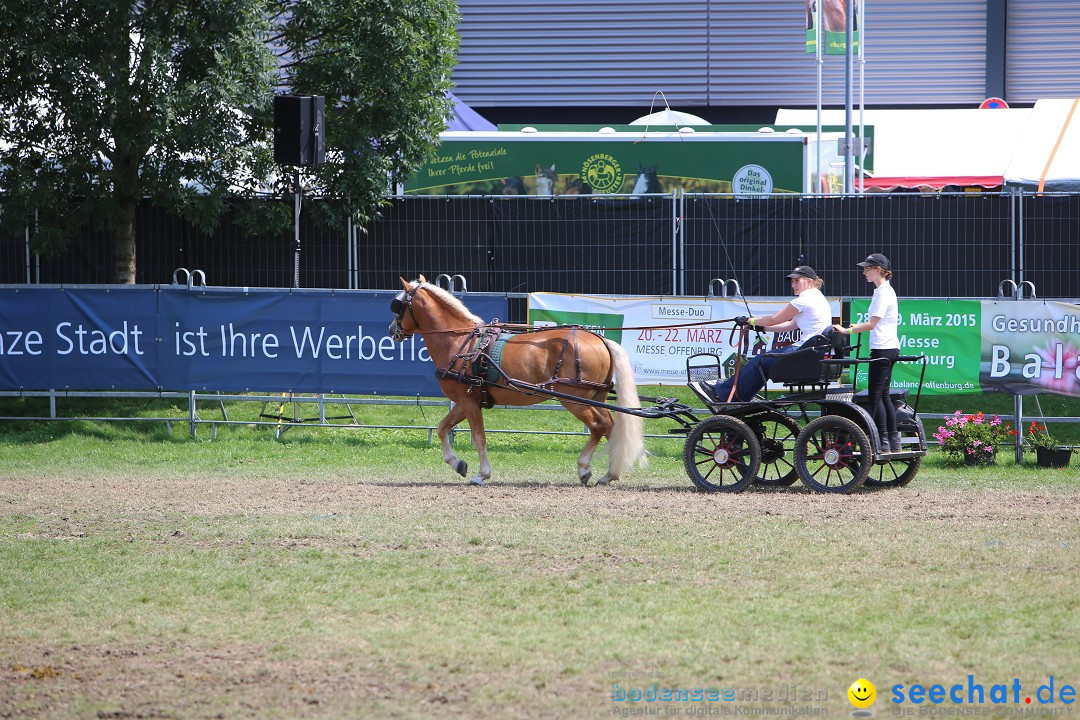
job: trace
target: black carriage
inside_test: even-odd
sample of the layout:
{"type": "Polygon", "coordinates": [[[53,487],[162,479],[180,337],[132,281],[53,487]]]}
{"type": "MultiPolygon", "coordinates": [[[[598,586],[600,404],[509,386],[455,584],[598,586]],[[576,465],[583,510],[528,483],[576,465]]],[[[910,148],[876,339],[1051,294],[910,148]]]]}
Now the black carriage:
{"type": "MultiPolygon", "coordinates": [[[[867,358],[850,358],[846,335],[832,334],[810,338],[801,349],[781,355],[770,370],[768,378],[786,389],[774,398],[767,394],[750,402],[729,402],[716,398],[710,390],[721,376],[721,359],[713,354],[697,354],[687,360],[687,384],[714,414],[691,425],[685,418],[675,432],[685,432],[684,467],[696,487],[707,492],[740,492],[752,483],[765,486],[786,487],[798,480],[815,492],[850,493],[863,485],[903,487],[915,477],[928,450],[924,429],[916,411],[923,378],[912,407],[906,390],[891,390],[901,441],[901,452],[890,452],[887,440],[881,437],[871,415],[867,391],[852,393],[852,386],[838,384],[844,369],[873,361],[867,358]]],[[[925,375],[925,356],[900,356],[900,362],[922,362],[925,375]]]]}

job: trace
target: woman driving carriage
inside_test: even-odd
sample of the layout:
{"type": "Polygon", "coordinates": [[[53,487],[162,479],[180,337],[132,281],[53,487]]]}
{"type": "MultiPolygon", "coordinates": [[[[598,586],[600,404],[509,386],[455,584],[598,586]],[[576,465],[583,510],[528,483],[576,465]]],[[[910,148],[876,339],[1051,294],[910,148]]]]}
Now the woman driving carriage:
{"type": "Polygon", "coordinates": [[[736,384],[734,375],[716,384],[712,391],[720,402],[749,402],[766,384],[769,370],[781,355],[797,350],[809,338],[832,330],[832,312],[827,300],[821,291],[824,282],[810,266],[800,265],[788,275],[795,298],[776,313],[760,318],[740,316],[735,319],[736,324],[773,332],[785,332],[797,329],[801,332],[799,339],[790,346],[754,356],[739,371],[736,384]]]}

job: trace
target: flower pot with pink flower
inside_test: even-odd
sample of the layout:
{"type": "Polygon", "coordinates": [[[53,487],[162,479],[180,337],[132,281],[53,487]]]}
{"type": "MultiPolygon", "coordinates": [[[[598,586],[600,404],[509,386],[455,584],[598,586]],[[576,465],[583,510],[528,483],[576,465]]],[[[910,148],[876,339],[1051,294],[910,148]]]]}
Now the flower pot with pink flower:
{"type": "Polygon", "coordinates": [[[1015,444],[1017,432],[1011,428],[1011,424],[1002,420],[999,416],[988,417],[982,412],[967,415],[958,410],[950,416],[946,416],[944,425],[939,426],[933,436],[938,442],[943,452],[949,458],[969,465],[982,466],[995,464],[997,449],[1015,444]]]}

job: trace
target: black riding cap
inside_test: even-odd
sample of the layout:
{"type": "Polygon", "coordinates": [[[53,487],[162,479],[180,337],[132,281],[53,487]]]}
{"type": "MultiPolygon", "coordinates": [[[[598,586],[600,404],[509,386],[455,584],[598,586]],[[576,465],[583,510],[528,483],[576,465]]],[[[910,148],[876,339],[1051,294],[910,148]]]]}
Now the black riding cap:
{"type": "Polygon", "coordinates": [[[877,266],[887,271],[891,271],[891,266],[887,257],[879,253],[871,253],[864,261],[857,263],[858,266],[863,268],[877,266]]]}
{"type": "Polygon", "coordinates": [[[818,279],[818,275],[813,268],[807,265],[798,266],[789,274],[785,277],[792,279],[801,278],[818,279]]]}

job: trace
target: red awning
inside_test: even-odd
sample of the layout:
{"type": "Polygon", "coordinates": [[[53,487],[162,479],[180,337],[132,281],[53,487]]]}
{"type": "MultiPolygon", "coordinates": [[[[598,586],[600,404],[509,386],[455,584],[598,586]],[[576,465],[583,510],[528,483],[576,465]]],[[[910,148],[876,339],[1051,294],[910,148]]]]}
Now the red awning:
{"type": "MultiPolygon", "coordinates": [[[[1002,186],[1004,181],[1003,176],[930,176],[884,177],[879,176],[874,178],[866,177],[863,181],[863,189],[869,190],[915,189],[926,187],[938,189],[948,186],[970,187],[977,186],[988,188],[1002,186]]],[[[859,180],[856,176],[855,181],[856,189],[859,184],[859,180]]]]}

